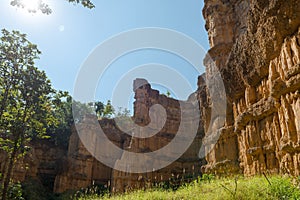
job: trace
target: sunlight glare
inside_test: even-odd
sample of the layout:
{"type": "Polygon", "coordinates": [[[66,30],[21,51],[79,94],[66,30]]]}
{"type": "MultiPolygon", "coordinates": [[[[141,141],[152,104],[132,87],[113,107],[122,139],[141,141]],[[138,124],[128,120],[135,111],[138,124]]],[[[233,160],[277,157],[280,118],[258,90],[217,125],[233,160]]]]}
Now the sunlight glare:
{"type": "Polygon", "coordinates": [[[41,0],[22,0],[22,2],[24,6],[25,9],[30,10],[37,10],[39,6],[39,1],[41,0]]]}
{"type": "MultiPolygon", "coordinates": [[[[41,24],[53,22],[55,18],[55,14],[48,15],[43,13],[41,9],[40,10],[41,3],[49,6],[51,9],[56,7],[53,1],[47,0],[20,0],[21,6],[15,7],[10,6],[11,9],[14,9],[18,11],[16,17],[19,20],[23,22],[21,23],[26,23],[26,25],[36,25],[41,23],[41,24]]],[[[58,26],[54,27],[57,28],[57,27],[58,26]]]]}

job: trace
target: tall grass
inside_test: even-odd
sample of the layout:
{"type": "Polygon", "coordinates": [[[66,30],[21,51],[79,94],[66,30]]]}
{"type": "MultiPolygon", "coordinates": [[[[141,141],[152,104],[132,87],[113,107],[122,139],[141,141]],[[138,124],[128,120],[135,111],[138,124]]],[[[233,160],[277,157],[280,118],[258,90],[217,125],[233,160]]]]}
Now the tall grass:
{"type": "Polygon", "coordinates": [[[275,176],[266,179],[265,177],[261,176],[249,178],[240,177],[215,179],[211,177],[209,178],[199,178],[191,183],[179,187],[176,191],[169,189],[156,188],[145,190],[146,191],[141,190],[123,194],[121,195],[115,195],[109,196],[109,194],[102,196],[95,195],[85,196],[79,199],[92,200],[96,200],[100,199],[109,200],[125,200],[140,199],[153,200],[170,199],[179,200],[183,199],[194,200],[205,200],[209,199],[218,200],[256,200],[260,199],[281,200],[300,199],[299,180],[296,180],[289,177],[275,176]]]}

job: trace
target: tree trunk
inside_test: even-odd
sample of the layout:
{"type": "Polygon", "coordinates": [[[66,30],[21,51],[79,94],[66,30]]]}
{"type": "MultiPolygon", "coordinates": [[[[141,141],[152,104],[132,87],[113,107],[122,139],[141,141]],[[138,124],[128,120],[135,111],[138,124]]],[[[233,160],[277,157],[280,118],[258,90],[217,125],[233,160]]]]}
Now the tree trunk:
{"type": "Polygon", "coordinates": [[[3,166],[4,165],[1,169],[2,177],[0,181],[0,192],[2,190],[3,186],[4,179],[6,176],[8,169],[7,164],[8,166],[8,159],[9,159],[8,155],[9,157],[8,153],[4,161],[4,162],[3,166]]]}
{"type": "MultiPolygon", "coordinates": [[[[17,157],[17,153],[19,149],[18,147],[18,143],[23,144],[24,142],[24,137],[25,127],[22,127],[21,129],[16,132],[18,133],[15,139],[14,144],[13,151],[9,159],[8,167],[7,172],[5,177],[3,177],[3,185],[2,196],[2,200],[7,200],[7,194],[10,181],[14,165],[15,159],[17,157]]],[[[27,111],[27,104],[25,108],[25,113],[22,121],[24,126],[26,117],[27,111]]]]}
{"type": "Polygon", "coordinates": [[[14,148],[10,158],[9,161],[7,173],[5,177],[3,177],[4,179],[4,183],[2,193],[2,200],[7,200],[7,194],[10,181],[13,167],[14,167],[14,162],[17,152],[17,141],[14,146],[14,148]]]}

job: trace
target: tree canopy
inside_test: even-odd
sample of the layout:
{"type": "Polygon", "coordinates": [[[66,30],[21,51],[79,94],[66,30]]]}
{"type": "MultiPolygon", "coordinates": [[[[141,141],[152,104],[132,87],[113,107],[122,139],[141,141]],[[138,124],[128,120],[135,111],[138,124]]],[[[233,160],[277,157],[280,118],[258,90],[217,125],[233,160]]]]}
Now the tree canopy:
{"type": "MultiPolygon", "coordinates": [[[[52,13],[52,10],[48,4],[47,4],[42,0],[40,0],[37,2],[38,4],[36,9],[28,8],[26,8],[26,3],[25,5],[24,0],[11,0],[10,4],[13,6],[16,6],[25,9],[27,9],[28,12],[35,13],[39,11],[40,11],[44,14],[46,14],[48,15],[52,13]]],[[[80,4],[85,7],[91,9],[95,7],[91,0],[65,0],[71,3],[78,4],[80,4]]]]}
{"type": "Polygon", "coordinates": [[[66,126],[64,123],[69,123],[70,119],[67,119],[68,115],[63,114],[64,110],[61,102],[61,98],[66,97],[67,93],[61,92],[57,92],[52,88],[51,84],[44,71],[40,71],[35,65],[34,61],[39,58],[40,51],[38,50],[37,46],[26,39],[26,35],[16,31],[9,32],[3,28],[0,40],[0,150],[5,151],[7,155],[7,159],[2,170],[3,175],[0,181],[0,192],[3,200],[7,199],[7,190],[9,185],[14,164],[17,158],[25,154],[29,148],[28,143],[35,138],[49,138],[48,133],[56,131],[53,128],[60,126],[66,126]],[[65,120],[63,123],[59,120],[65,120]]]}

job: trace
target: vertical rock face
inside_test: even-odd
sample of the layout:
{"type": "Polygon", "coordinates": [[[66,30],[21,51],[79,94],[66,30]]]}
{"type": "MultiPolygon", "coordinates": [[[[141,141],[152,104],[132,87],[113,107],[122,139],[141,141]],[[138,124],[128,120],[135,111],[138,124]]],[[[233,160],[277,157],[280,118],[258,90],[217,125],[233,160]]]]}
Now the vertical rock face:
{"type": "MultiPolygon", "coordinates": [[[[192,103],[193,101],[197,101],[194,94],[192,94],[189,101],[180,103],[177,99],[170,98],[165,95],[160,95],[158,91],[151,88],[151,86],[145,79],[135,79],[134,84],[135,99],[134,106],[134,119],[135,123],[142,127],[148,125],[147,130],[155,131],[156,134],[151,137],[143,138],[132,137],[130,147],[127,147],[126,150],[139,153],[146,153],[159,150],[169,144],[174,138],[180,129],[189,131],[189,127],[183,128],[180,126],[186,122],[184,122],[181,115],[181,107],[192,103]],[[151,109],[157,104],[163,107],[166,115],[164,116],[159,109],[155,109],[151,117],[151,109]],[[159,127],[153,127],[152,123],[159,127]],[[167,117],[165,122],[163,118],[167,117]]],[[[198,154],[201,144],[201,140],[203,136],[203,132],[201,132],[201,128],[198,127],[196,136],[190,147],[183,154],[183,155],[166,167],[159,170],[153,169],[153,172],[143,173],[132,173],[113,170],[112,181],[112,190],[115,192],[122,192],[127,190],[146,187],[156,182],[168,181],[171,179],[178,179],[178,180],[199,175],[201,172],[201,166],[204,161],[199,158],[198,154]]],[[[164,161],[165,157],[172,154],[172,152],[163,152],[158,159],[164,161]]],[[[190,116],[189,121],[197,120],[197,116],[190,116]]],[[[148,162],[156,162],[152,159],[149,159],[148,162]]],[[[128,165],[131,165],[130,160],[128,160],[128,165]]],[[[119,165],[117,161],[115,165],[119,165]]],[[[186,138],[182,138],[183,141],[186,138]]],[[[135,160],[134,162],[139,162],[135,160]]]]}
{"type": "MultiPolygon", "coordinates": [[[[184,105],[188,108],[195,104],[199,105],[201,118],[199,120],[192,110],[187,110],[187,121],[199,123],[195,138],[189,148],[174,162],[164,168],[145,173],[134,173],[118,171],[118,167],[125,164],[131,165],[133,161],[129,159],[126,163],[120,161],[127,155],[123,153],[113,156],[109,153],[105,156],[112,159],[115,168],[106,166],[95,159],[82,143],[75,129],[70,139],[67,156],[63,149],[55,148],[48,144],[35,144],[30,154],[23,160],[18,163],[13,175],[16,180],[22,181],[27,177],[36,177],[49,179],[55,192],[62,192],[70,189],[75,190],[89,186],[93,183],[110,185],[114,192],[121,192],[135,188],[147,187],[148,184],[178,178],[190,177],[202,173],[214,173],[218,174],[241,173],[248,175],[258,174],[267,171],[273,173],[287,173],[300,176],[300,0],[206,0],[203,12],[209,37],[210,49],[204,61],[206,73],[198,77],[198,90],[190,96],[187,101],[179,101],[160,94],[144,79],[136,79],[133,85],[135,96],[133,120],[143,131],[127,127],[133,134],[122,132],[114,120],[108,119],[92,122],[95,116],[86,117],[76,128],[85,131],[83,137],[88,137],[92,152],[96,152],[103,148],[108,149],[110,144],[101,139],[96,139],[97,129],[101,126],[107,138],[115,145],[126,152],[145,153],[154,152],[171,143],[178,133],[182,123],[180,106],[184,105]],[[217,76],[220,72],[226,91],[225,100],[226,114],[212,112],[214,107],[223,110],[213,97],[209,81],[217,76]],[[135,137],[135,134],[149,131],[153,131],[157,134],[147,138],[135,137]],[[205,156],[205,160],[198,157],[199,149],[205,156]],[[29,171],[25,169],[26,163],[30,166],[29,171]],[[160,111],[156,104],[160,105],[164,111],[160,111]]],[[[5,161],[5,154],[0,152],[0,171],[5,161]]],[[[181,130],[189,132],[190,128],[188,123],[181,130]]],[[[163,155],[158,155],[159,159],[163,159],[163,155]]],[[[224,98],[221,93],[220,99],[224,98]]]]}
{"type": "Polygon", "coordinates": [[[66,162],[64,164],[64,170],[59,174],[56,177],[54,185],[54,192],[59,193],[69,190],[77,190],[82,188],[86,188],[94,184],[100,184],[104,185],[109,186],[111,179],[112,169],[98,161],[87,149],[82,142],[78,135],[77,131],[84,130],[84,136],[80,137],[88,137],[90,145],[94,146],[94,151],[99,150],[96,148],[105,148],[106,143],[101,143],[101,145],[97,147],[96,134],[98,133],[97,128],[98,130],[100,125],[106,135],[110,140],[115,145],[121,148],[126,145],[128,137],[118,129],[114,121],[110,119],[104,119],[98,122],[100,124],[94,124],[95,116],[86,116],[83,120],[83,122],[74,127],[69,142],[69,146],[67,158],[66,162]]]}
{"type": "MultiPolygon", "coordinates": [[[[82,137],[92,138],[90,143],[93,152],[103,149],[109,149],[111,144],[101,139],[94,139],[98,131],[100,125],[107,138],[115,145],[127,152],[133,152],[143,154],[156,151],[168,145],[174,138],[179,130],[186,131],[190,130],[189,126],[183,127],[184,123],[181,118],[181,106],[190,106],[192,102],[197,104],[196,94],[192,94],[187,102],[179,102],[179,101],[161,94],[156,90],[152,89],[150,84],[145,79],[138,79],[134,81],[133,87],[135,92],[134,113],[133,120],[137,128],[126,127],[126,133],[120,130],[116,120],[112,119],[101,119],[98,124],[94,124],[93,116],[87,116],[82,123],[76,126],[77,131],[84,130],[84,133],[80,133],[82,137]],[[140,133],[148,133],[152,132],[151,136],[143,138],[134,136],[140,133]],[[158,103],[161,107],[155,107],[158,103]]],[[[195,137],[191,142],[190,147],[177,159],[169,165],[159,170],[151,168],[150,172],[144,173],[131,173],[132,168],[127,171],[118,171],[120,165],[133,166],[134,163],[140,161],[127,158],[125,153],[118,155],[104,155],[113,159],[114,169],[103,164],[94,158],[81,141],[75,129],[70,139],[67,159],[64,171],[59,174],[55,179],[54,192],[63,192],[69,189],[75,190],[88,187],[93,183],[110,185],[113,192],[122,192],[133,189],[144,188],[163,181],[188,179],[197,176],[201,173],[201,167],[204,160],[198,157],[198,153],[201,146],[201,140],[203,136],[203,128],[200,122],[199,128],[196,127],[195,137]]],[[[192,113],[192,106],[185,115],[186,121],[198,123],[199,117],[193,115],[188,113],[192,113]]],[[[164,152],[155,158],[163,162],[167,156],[172,154],[172,152],[164,152]]],[[[148,163],[153,162],[153,159],[149,158],[148,163]]],[[[187,138],[181,137],[181,141],[187,138]]]]}
{"type": "MultiPolygon", "coordinates": [[[[280,52],[278,56],[270,61],[269,66],[269,72],[268,76],[262,79],[260,84],[254,87],[248,86],[245,92],[245,103],[246,108],[241,112],[236,111],[236,116],[235,126],[239,141],[241,166],[246,174],[253,174],[265,171],[288,173],[295,175],[299,175],[300,165],[300,142],[300,129],[299,125],[300,107],[300,73],[299,66],[300,62],[299,57],[299,51],[300,31],[297,32],[291,36],[286,37],[284,41],[280,52]],[[251,89],[255,91],[255,95],[250,94],[251,89]]],[[[235,107],[240,106],[237,102],[235,107]]]]}
{"type": "MultiPolygon", "coordinates": [[[[119,127],[118,120],[112,119],[102,119],[98,121],[95,115],[87,116],[78,124],[72,128],[72,134],[69,140],[68,151],[54,147],[50,144],[32,144],[32,150],[24,159],[19,161],[13,173],[14,180],[23,181],[29,177],[38,179],[48,181],[49,189],[53,189],[54,193],[61,193],[70,190],[77,190],[91,186],[93,184],[101,184],[111,188],[113,192],[122,192],[133,189],[149,187],[156,183],[167,181],[187,181],[201,174],[201,167],[205,160],[198,157],[198,153],[201,146],[202,138],[204,134],[203,121],[199,122],[199,115],[194,115],[195,105],[198,109],[197,93],[192,94],[187,101],[179,101],[161,94],[156,90],[152,89],[150,84],[145,79],[136,79],[133,86],[135,95],[133,123],[137,126],[133,129],[131,126],[125,127],[125,132],[119,127]],[[124,164],[124,160],[125,152],[134,152],[140,154],[145,154],[157,151],[172,143],[178,132],[184,133],[177,140],[177,145],[187,141],[191,143],[179,155],[175,160],[166,166],[160,169],[151,168],[151,170],[144,173],[131,173],[132,168],[125,172],[117,170],[119,165],[124,164]],[[107,166],[96,159],[95,153],[104,149],[110,150],[112,144],[124,151],[117,155],[108,151],[105,157],[111,159],[112,166],[107,166]],[[189,135],[190,131],[195,131],[192,138],[183,136],[186,134],[189,135]],[[100,127],[103,131],[105,135],[98,136],[100,127]],[[139,134],[146,134],[151,133],[151,135],[141,138],[139,134]],[[26,170],[26,165],[31,166],[26,170]],[[194,129],[190,127],[196,125],[194,129]],[[123,159],[123,164],[119,161],[123,159]],[[89,147],[85,146],[88,142],[89,147]]],[[[173,146],[155,157],[156,161],[163,163],[172,158],[176,149],[181,149],[180,146],[173,146]]],[[[125,165],[131,166],[139,160],[133,160],[129,159],[125,159],[125,165]]],[[[145,164],[145,168],[149,168],[150,164],[154,159],[150,157],[145,164]]],[[[0,152],[0,159],[2,165],[5,161],[5,154],[0,152]]]]}
{"type": "MultiPolygon", "coordinates": [[[[18,160],[15,165],[12,176],[13,180],[22,182],[29,178],[38,179],[47,189],[52,190],[54,184],[55,178],[63,169],[63,162],[66,157],[66,151],[62,148],[56,146],[49,142],[45,141],[35,141],[31,143],[31,150],[23,158],[18,160]]],[[[6,155],[7,154],[0,150],[0,172],[4,171],[5,162],[7,162],[6,155]]]]}
{"type": "MultiPolygon", "coordinates": [[[[300,164],[300,153],[299,148],[300,136],[299,121],[300,111],[299,106],[300,78],[299,61],[300,42],[299,38],[300,14],[300,2],[295,0],[273,0],[269,1],[259,0],[248,1],[244,0],[207,0],[203,11],[210,40],[211,48],[205,61],[207,69],[207,76],[211,76],[210,71],[212,65],[216,65],[222,75],[226,90],[228,104],[226,122],[223,127],[219,129],[222,133],[219,140],[213,150],[207,153],[206,159],[208,164],[203,167],[204,172],[223,173],[222,163],[232,163],[227,168],[242,172],[248,176],[266,171],[288,173],[299,176],[300,164]]],[[[208,116],[210,105],[208,100],[202,109],[208,116]]],[[[206,129],[206,135],[211,134],[206,129]]]]}
{"type": "MultiPolygon", "coordinates": [[[[246,32],[247,14],[249,7],[249,2],[235,0],[231,1],[217,0],[205,1],[205,5],[203,11],[204,18],[206,19],[206,27],[209,37],[209,42],[211,47],[204,61],[206,68],[206,74],[204,75],[206,80],[210,79],[220,72],[223,79],[227,78],[229,82],[224,82],[226,91],[228,94],[228,90],[233,90],[227,86],[234,85],[234,90],[243,90],[244,88],[242,80],[234,78],[238,75],[236,71],[228,70],[226,64],[238,37],[246,32]]],[[[212,108],[212,101],[209,96],[210,91],[203,80],[200,84],[198,81],[198,99],[199,99],[202,112],[202,120],[204,123],[206,137],[211,137],[217,133],[219,134],[219,138],[213,146],[204,143],[206,152],[207,165],[203,166],[203,171],[206,173],[234,173],[239,172],[238,159],[238,149],[237,136],[233,131],[233,115],[231,105],[232,101],[229,95],[227,101],[226,115],[224,123],[210,129],[209,126],[213,118],[216,122],[221,116],[211,116],[212,108]]]]}

